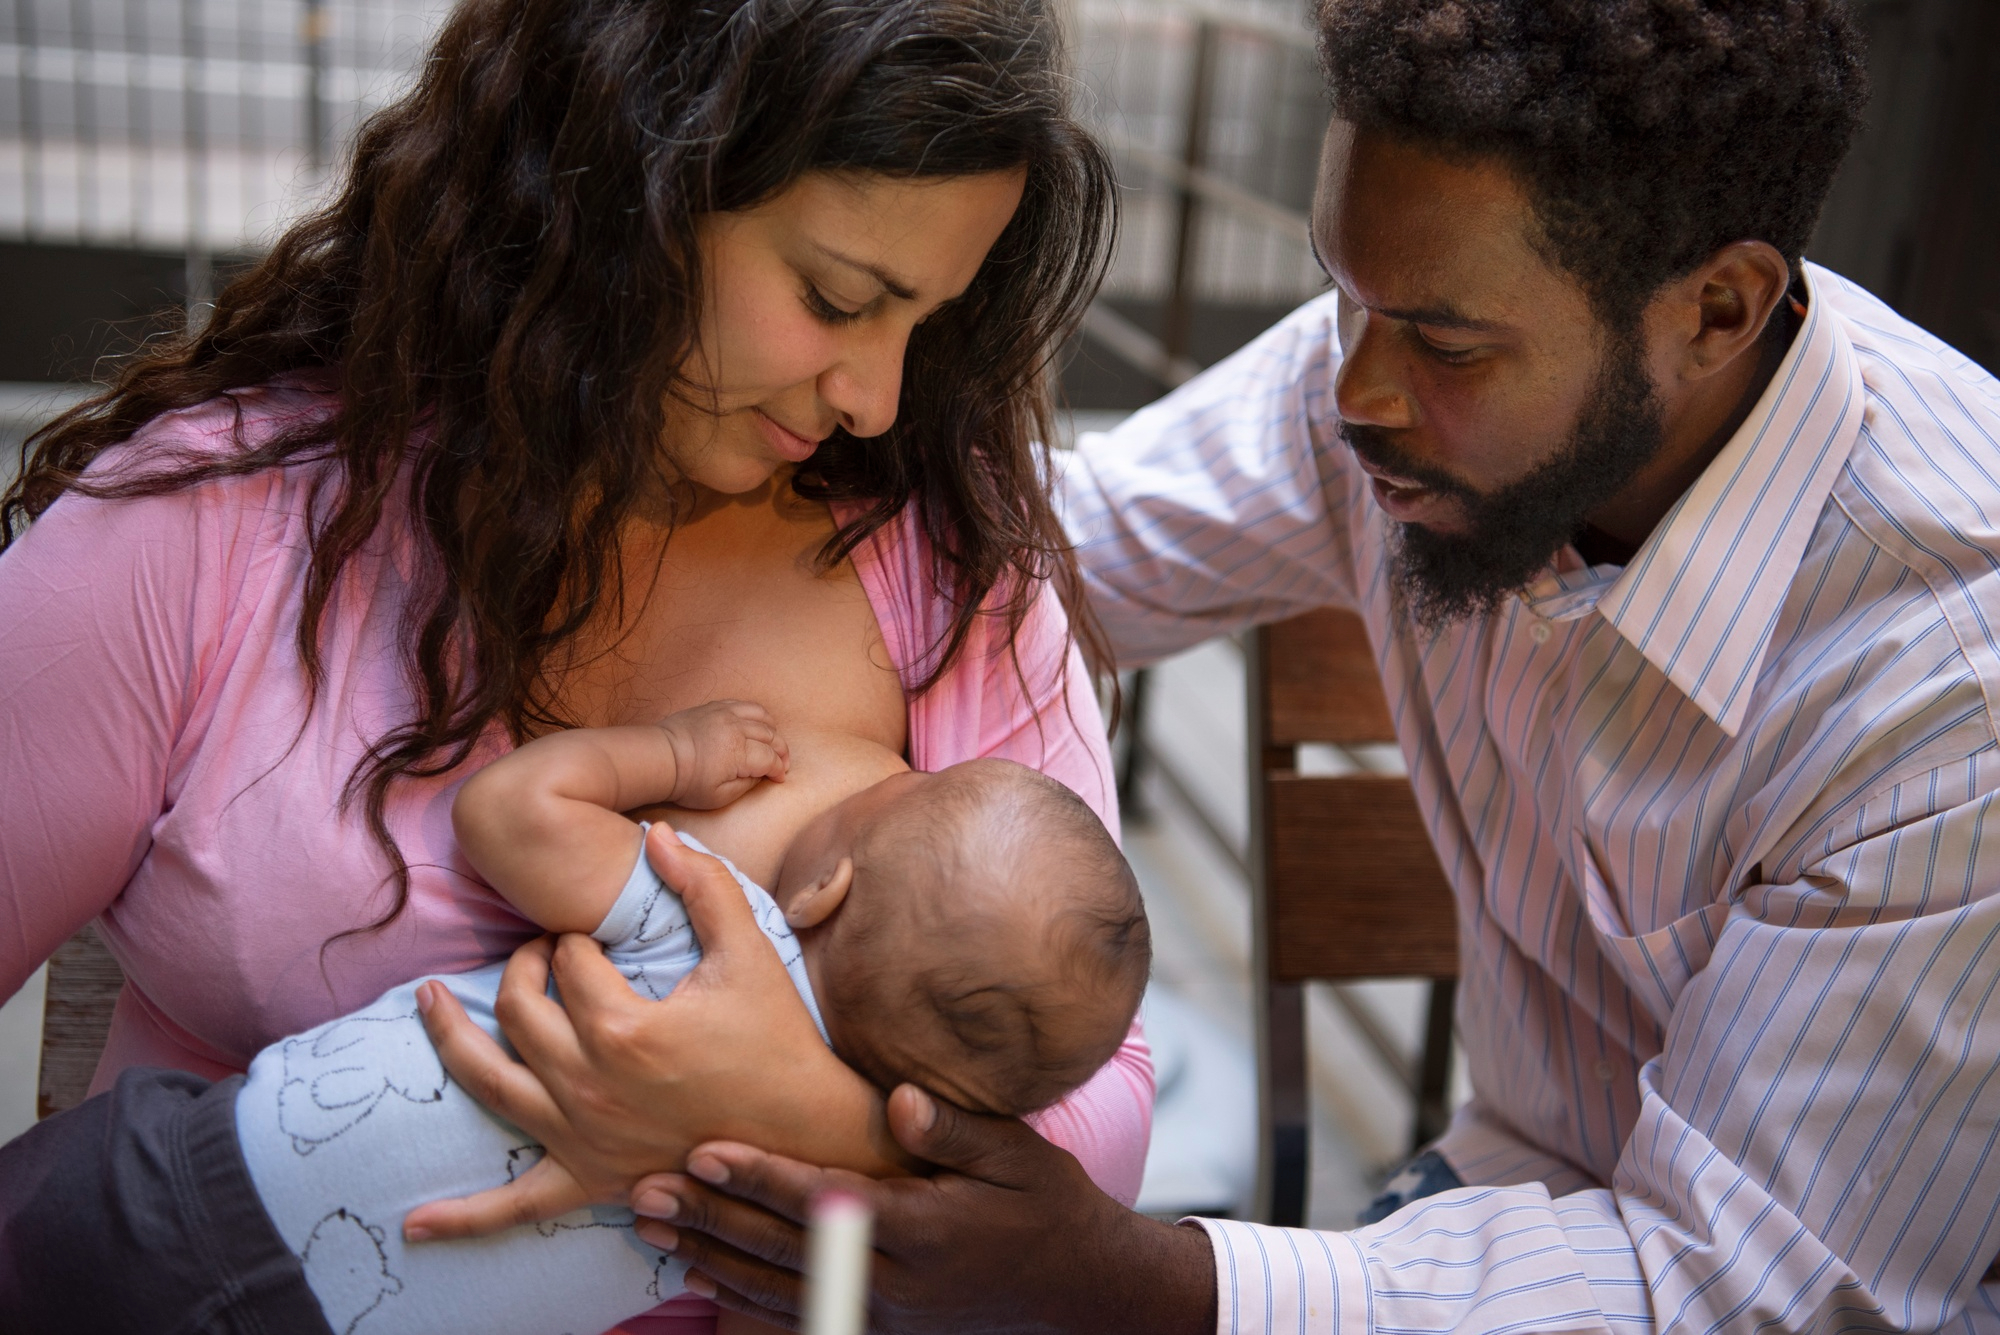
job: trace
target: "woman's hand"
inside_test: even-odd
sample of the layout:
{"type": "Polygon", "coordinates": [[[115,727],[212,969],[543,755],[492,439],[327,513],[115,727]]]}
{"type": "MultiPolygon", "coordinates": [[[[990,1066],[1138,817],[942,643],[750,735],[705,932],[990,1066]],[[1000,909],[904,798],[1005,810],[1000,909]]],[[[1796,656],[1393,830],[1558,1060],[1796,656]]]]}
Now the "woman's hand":
{"type": "Polygon", "coordinates": [[[529,943],[510,960],[496,1003],[496,1016],[522,1061],[511,1060],[442,987],[427,986],[420,995],[427,1028],[449,1072],[481,1103],[534,1137],[549,1153],[517,1182],[472,1197],[423,1205],[406,1218],[406,1234],[438,1238],[476,1236],[558,1215],[589,1201],[623,1200],[637,1178],[682,1164],[692,1145],[717,1138],[751,1141],[816,1161],[882,1173],[908,1161],[888,1134],[879,1094],[828,1050],[740,889],[720,861],[691,851],[664,825],[652,827],[646,853],[665,881],[680,893],[705,954],[701,964],[662,1002],[643,1000],[587,936],[529,943]],[[560,1006],[545,994],[551,970],[564,1000],[560,1006]]]}
{"type": "Polygon", "coordinates": [[[1108,1335],[1204,1335],[1215,1330],[1216,1295],[1212,1247],[1202,1231],[1155,1222],[1126,1209],[1097,1189],[1073,1158],[1016,1120],[971,1115],[905,1084],[889,1100],[889,1122],[904,1149],[947,1170],[927,1179],[902,1178],[880,1182],[779,1157],[743,1144],[709,1144],[693,1151],[686,1174],[663,1174],[639,1183],[632,1196],[641,1238],[691,1264],[688,1286],[726,1308],[787,1329],[795,1328],[801,1305],[805,1222],[814,1197],[834,1186],[864,1198],[876,1215],[870,1329],[890,1335],[1069,1331],[1108,1335]]]}

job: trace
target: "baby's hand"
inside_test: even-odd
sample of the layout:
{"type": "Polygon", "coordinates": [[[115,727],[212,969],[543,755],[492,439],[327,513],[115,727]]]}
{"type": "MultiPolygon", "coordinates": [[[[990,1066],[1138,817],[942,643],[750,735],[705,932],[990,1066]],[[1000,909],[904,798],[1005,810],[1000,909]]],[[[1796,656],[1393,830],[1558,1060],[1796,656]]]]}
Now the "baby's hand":
{"type": "Polygon", "coordinates": [[[782,783],[788,770],[789,750],[764,707],[753,703],[723,699],[673,714],[658,724],[672,746],[676,762],[676,785],[669,802],[692,809],[715,809],[729,804],[765,778],[782,783]]]}

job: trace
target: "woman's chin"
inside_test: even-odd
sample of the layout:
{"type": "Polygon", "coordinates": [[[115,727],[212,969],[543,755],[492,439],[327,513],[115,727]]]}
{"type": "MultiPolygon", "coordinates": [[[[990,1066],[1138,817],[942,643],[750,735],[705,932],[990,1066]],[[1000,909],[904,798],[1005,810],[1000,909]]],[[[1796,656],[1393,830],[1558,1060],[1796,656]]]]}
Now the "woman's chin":
{"type": "Polygon", "coordinates": [[[755,493],[767,487],[775,475],[789,466],[778,460],[743,458],[719,459],[710,458],[683,473],[684,480],[704,491],[721,496],[738,497],[755,493]]]}

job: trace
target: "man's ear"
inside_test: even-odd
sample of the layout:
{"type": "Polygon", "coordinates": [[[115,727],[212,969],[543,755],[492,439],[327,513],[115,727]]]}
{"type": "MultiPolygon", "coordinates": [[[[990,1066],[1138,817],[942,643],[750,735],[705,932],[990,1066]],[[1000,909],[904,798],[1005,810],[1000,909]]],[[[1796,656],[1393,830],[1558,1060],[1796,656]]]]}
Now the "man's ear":
{"type": "Polygon", "coordinates": [[[1765,331],[1791,285],[1791,269],[1781,253],[1764,241],[1738,241],[1722,248],[1670,290],[1675,330],[1685,338],[1681,360],[1681,377],[1690,380],[1704,379],[1747,355],[1755,356],[1765,331]]]}
{"type": "Polygon", "coordinates": [[[844,901],[852,884],[854,873],[852,857],[842,857],[835,866],[813,882],[798,889],[783,908],[787,922],[795,930],[802,930],[820,925],[832,916],[844,901]]]}

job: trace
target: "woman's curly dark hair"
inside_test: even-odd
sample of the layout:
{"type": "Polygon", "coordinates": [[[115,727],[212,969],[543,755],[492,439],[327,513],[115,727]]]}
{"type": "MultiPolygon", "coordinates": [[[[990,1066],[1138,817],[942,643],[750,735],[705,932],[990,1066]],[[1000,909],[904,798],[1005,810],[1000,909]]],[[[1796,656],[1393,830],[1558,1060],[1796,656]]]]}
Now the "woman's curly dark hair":
{"type": "Polygon", "coordinates": [[[1516,172],[1530,191],[1552,260],[1578,278],[1600,316],[1614,327],[1627,327],[1650,296],[1731,241],[1767,241],[1797,266],[1861,116],[1867,93],[1860,36],[1842,0],[1319,0],[1319,46],[1339,117],[1451,153],[1498,157],[1516,172]]]}
{"type": "Polygon", "coordinates": [[[1082,317],[1107,265],[1116,219],[1109,159],[1070,114],[1072,89],[1049,0],[463,0],[437,36],[415,89],[363,127],[339,197],[288,230],[259,265],[224,289],[205,328],[150,346],[123,366],[109,390],[37,433],[23,473],[0,502],[0,550],[66,491],[107,498],[162,493],[219,477],[326,459],[296,647],[318,691],[322,621],[346,566],[390,514],[409,514],[425,556],[404,633],[412,717],[374,744],[349,784],[395,872],[394,918],[407,898],[408,872],[385,823],[385,790],[394,779],[455,769],[496,724],[516,736],[568,724],[550,690],[587,626],[618,621],[620,531],[636,500],[661,482],[664,407],[701,326],[700,216],[755,206],[814,169],[932,178],[1026,168],[1024,197],[968,291],[924,323],[909,341],[897,425],[872,440],[835,433],[794,480],[799,493],[854,507],[821,556],[835,563],[909,506],[937,558],[936,587],[956,610],[947,634],[921,662],[919,691],[946,671],[978,616],[1023,617],[1041,579],[1054,578],[1082,623],[1074,562],[1049,498],[1050,360],[1082,317]],[[84,476],[92,463],[158,415],[301,372],[331,385],[334,410],[263,445],[220,457],[150,459],[84,476]]]}

